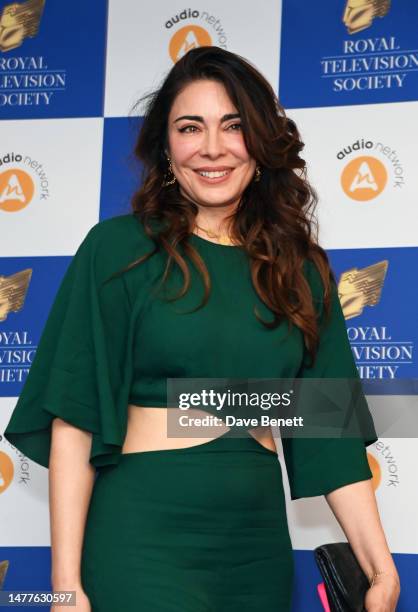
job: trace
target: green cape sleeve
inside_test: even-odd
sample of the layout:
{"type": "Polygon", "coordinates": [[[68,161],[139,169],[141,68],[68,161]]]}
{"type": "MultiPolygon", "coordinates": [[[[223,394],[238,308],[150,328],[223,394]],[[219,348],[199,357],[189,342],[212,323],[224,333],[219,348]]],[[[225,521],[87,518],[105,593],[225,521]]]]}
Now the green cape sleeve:
{"type": "Polygon", "coordinates": [[[49,466],[52,421],[56,416],[79,428],[92,433],[90,462],[96,467],[117,463],[126,433],[128,395],[131,382],[131,361],[135,314],[135,309],[131,304],[123,273],[107,283],[103,283],[110,275],[140,255],[133,217],[127,215],[98,223],[89,231],[72,259],[60,285],[42,333],[36,354],[16,405],[4,432],[5,438],[26,456],[45,467],[49,466]]]}
{"type": "MultiPolygon", "coordinates": [[[[347,329],[335,282],[332,280],[332,302],[330,319],[326,321],[322,308],[323,285],[318,271],[313,262],[305,261],[305,270],[314,300],[318,305],[320,332],[320,342],[315,364],[311,368],[308,361],[305,357],[296,378],[304,378],[353,380],[357,382],[356,412],[360,428],[357,437],[282,437],[283,450],[290,488],[291,499],[323,495],[350,483],[372,478],[365,447],[377,441],[377,436],[367,402],[361,387],[361,382],[347,334],[347,329]]],[[[306,388],[313,382],[308,380],[306,388]]]]}

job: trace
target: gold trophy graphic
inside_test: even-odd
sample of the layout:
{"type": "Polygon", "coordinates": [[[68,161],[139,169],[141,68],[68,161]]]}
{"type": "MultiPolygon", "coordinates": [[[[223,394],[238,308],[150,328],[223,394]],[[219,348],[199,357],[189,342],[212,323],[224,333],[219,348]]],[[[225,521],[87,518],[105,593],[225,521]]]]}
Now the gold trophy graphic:
{"type": "Polygon", "coordinates": [[[340,278],[338,285],[338,294],[345,319],[349,319],[361,315],[365,306],[374,306],[379,303],[384,281],[388,266],[388,261],[384,260],[361,269],[353,268],[343,273],[340,278]]]}
{"type": "Polygon", "coordinates": [[[349,34],[354,34],[371,26],[375,17],[385,17],[390,9],[391,0],[347,0],[342,20],[346,26],[349,34]]]}
{"type": "Polygon", "coordinates": [[[29,268],[8,276],[0,275],[0,322],[4,322],[10,312],[17,312],[22,309],[31,278],[32,274],[32,269],[29,268]]]}
{"type": "Polygon", "coordinates": [[[21,46],[26,37],[35,37],[38,32],[40,22],[44,8],[45,0],[27,0],[26,2],[20,3],[13,3],[5,6],[0,17],[0,51],[6,52],[21,46]]]}
{"type": "Polygon", "coordinates": [[[4,560],[0,561],[0,589],[2,589],[7,571],[9,566],[9,561],[7,560],[4,560]]]}

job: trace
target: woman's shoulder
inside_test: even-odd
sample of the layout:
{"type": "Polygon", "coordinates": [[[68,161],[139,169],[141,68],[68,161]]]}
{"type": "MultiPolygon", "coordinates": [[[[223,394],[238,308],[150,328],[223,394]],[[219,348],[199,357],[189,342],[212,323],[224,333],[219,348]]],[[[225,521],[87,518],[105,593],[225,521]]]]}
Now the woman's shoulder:
{"type": "Polygon", "coordinates": [[[95,268],[105,272],[112,271],[127,264],[134,259],[152,250],[154,246],[153,242],[147,235],[140,220],[131,213],[101,220],[91,227],[85,236],[76,253],[77,258],[94,260],[95,268]]]}
{"type": "Polygon", "coordinates": [[[146,234],[141,222],[133,213],[129,213],[102,220],[93,225],[88,232],[85,239],[95,244],[102,245],[105,247],[116,246],[122,247],[120,248],[144,245],[148,245],[152,246],[153,242],[146,234]]]}

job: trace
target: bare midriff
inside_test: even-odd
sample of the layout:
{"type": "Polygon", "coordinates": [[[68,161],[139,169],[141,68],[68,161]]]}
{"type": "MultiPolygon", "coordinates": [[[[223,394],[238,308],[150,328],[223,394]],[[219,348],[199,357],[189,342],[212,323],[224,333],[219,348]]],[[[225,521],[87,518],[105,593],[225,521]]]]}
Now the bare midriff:
{"type": "MultiPolygon", "coordinates": [[[[167,433],[169,414],[169,408],[159,407],[138,406],[133,404],[128,404],[128,417],[127,432],[121,453],[130,453],[144,451],[165,450],[190,447],[209,442],[226,433],[230,428],[224,424],[211,427],[200,428],[198,437],[194,437],[189,432],[176,434],[176,437],[167,433]],[[202,436],[204,432],[210,434],[207,438],[202,436]]],[[[271,451],[276,451],[276,447],[270,427],[257,427],[247,431],[262,445],[271,451]]],[[[204,417],[209,414],[203,410],[195,409],[188,409],[188,418],[195,418],[204,417]]]]}

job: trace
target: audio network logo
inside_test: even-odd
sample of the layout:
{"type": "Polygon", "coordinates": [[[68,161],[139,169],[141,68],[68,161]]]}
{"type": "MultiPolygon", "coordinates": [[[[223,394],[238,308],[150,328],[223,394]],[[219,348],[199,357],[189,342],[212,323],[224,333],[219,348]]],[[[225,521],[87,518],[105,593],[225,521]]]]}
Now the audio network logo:
{"type": "Polygon", "coordinates": [[[374,443],[373,448],[374,452],[379,455],[377,457],[369,451],[367,451],[367,457],[372,475],[372,484],[375,491],[381,486],[391,487],[398,488],[401,483],[399,469],[399,462],[390,446],[381,440],[378,440],[374,443]]]}
{"type": "MultiPolygon", "coordinates": [[[[1,450],[0,451],[0,494],[4,492],[10,485],[13,480],[14,474],[14,466],[13,462],[8,454],[1,450]]],[[[1,441],[1,435],[0,438],[1,441]]]]}
{"type": "Polygon", "coordinates": [[[343,191],[352,200],[365,202],[377,198],[389,185],[394,189],[401,189],[405,184],[404,170],[396,151],[382,142],[375,142],[371,140],[360,139],[350,145],[346,146],[337,153],[336,158],[346,162],[342,170],[340,180],[343,191]]]}
{"type": "MultiPolygon", "coordinates": [[[[367,451],[367,457],[370,469],[372,473],[372,485],[375,492],[378,489],[381,482],[382,478],[381,468],[379,462],[373,454],[369,451],[367,451]]],[[[377,441],[375,444],[379,443],[377,441]]]]}
{"type": "Polygon", "coordinates": [[[42,200],[47,200],[50,196],[49,181],[42,163],[30,156],[12,152],[0,157],[0,209],[9,212],[17,212],[25,208],[31,203],[35,196],[42,200]]]}
{"type": "Polygon", "coordinates": [[[184,10],[166,21],[164,26],[166,30],[170,31],[178,25],[182,26],[172,34],[169,43],[169,54],[174,64],[191,49],[203,46],[210,46],[215,45],[225,49],[227,48],[227,36],[220,19],[215,16],[208,11],[188,8],[184,10]]]}
{"type": "MultiPolygon", "coordinates": [[[[0,449],[0,494],[4,492],[14,481],[17,486],[22,486],[26,487],[30,485],[32,481],[31,470],[31,465],[28,458],[14,447],[0,434],[0,443],[4,443],[8,446],[6,451],[0,449]],[[14,455],[14,459],[10,458],[12,453],[14,455]]],[[[7,567],[3,569],[0,562],[0,588],[1,590],[2,576],[2,569],[7,570],[7,567]]]]}

